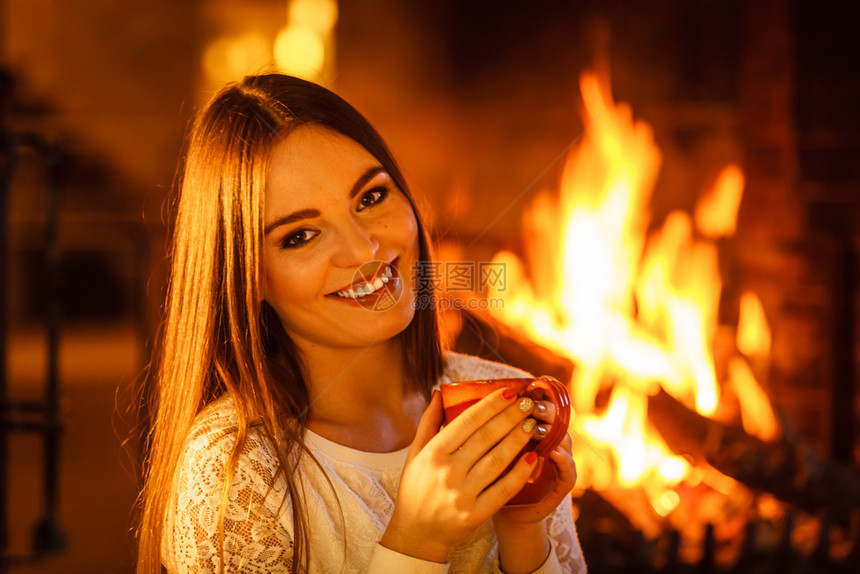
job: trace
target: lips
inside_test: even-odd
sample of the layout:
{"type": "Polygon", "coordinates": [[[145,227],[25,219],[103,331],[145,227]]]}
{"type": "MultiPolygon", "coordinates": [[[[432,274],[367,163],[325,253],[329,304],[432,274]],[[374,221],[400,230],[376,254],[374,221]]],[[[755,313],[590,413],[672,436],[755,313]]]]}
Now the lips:
{"type": "Polygon", "coordinates": [[[354,282],[328,295],[347,301],[362,301],[394,290],[400,283],[400,277],[396,265],[398,258],[389,263],[378,261],[370,262],[364,265],[356,272],[354,282]]]}
{"type": "Polygon", "coordinates": [[[356,298],[369,295],[379,290],[393,278],[393,272],[390,265],[385,265],[379,269],[379,272],[373,277],[366,277],[359,283],[354,283],[348,288],[335,292],[335,295],[344,298],[356,299],[356,298]]]}

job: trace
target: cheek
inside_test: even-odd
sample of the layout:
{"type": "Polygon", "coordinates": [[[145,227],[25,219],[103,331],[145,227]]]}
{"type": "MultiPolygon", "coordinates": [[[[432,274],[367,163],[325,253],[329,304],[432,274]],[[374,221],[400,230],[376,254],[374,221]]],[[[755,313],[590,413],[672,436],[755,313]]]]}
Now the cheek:
{"type": "Polygon", "coordinates": [[[312,295],[314,285],[313,276],[316,269],[312,264],[303,264],[292,259],[285,261],[286,258],[274,256],[265,258],[262,275],[264,298],[277,309],[283,309],[285,300],[297,302],[312,295]]]}
{"type": "Polygon", "coordinates": [[[414,249],[417,257],[418,235],[418,226],[416,217],[410,205],[407,200],[403,197],[401,208],[401,212],[397,219],[402,223],[396,226],[396,232],[401,243],[414,249]]]}

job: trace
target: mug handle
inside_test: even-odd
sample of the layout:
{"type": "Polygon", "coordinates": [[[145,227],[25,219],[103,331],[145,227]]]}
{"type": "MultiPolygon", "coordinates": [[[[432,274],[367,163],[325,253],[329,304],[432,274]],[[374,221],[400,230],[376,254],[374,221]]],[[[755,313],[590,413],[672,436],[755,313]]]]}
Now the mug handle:
{"type": "Polygon", "coordinates": [[[556,379],[549,376],[542,376],[533,380],[527,388],[525,394],[536,400],[543,400],[541,395],[545,394],[549,396],[555,407],[556,415],[547,435],[540,440],[534,450],[540,457],[546,457],[561,443],[568,431],[570,419],[570,398],[565,386],[556,379]]]}

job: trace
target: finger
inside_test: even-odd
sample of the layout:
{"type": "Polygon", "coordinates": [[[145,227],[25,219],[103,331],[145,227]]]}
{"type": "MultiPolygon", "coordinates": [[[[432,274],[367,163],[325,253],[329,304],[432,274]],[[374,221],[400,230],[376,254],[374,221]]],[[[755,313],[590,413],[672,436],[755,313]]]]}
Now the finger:
{"type": "Polygon", "coordinates": [[[476,504],[476,510],[480,513],[494,514],[506,503],[523,488],[534,470],[538,457],[533,450],[521,457],[511,471],[483,491],[478,497],[476,504]]]}
{"type": "MultiPolygon", "coordinates": [[[[534,407],[534,401],[527,397],[523,397],[510,405],[479,428],[465,440],[456,455],[469,469],[496,445],[518,427],[524,424],[524,420],[531,414],[534,407]]],[[[530,437],[534,430],[536,423],[533,418],[527,431],[530,437]]]]}
{"type": "Polygon", "coordinates": [[[572,438],[570,434],[566,433],[564,437],[559,446],[565,450],[569,453],[572,453],[572,438]]]}
{"type": "Polygon", "coordinates": [[[458,450],[469,437],[504,409],[513,404],[517,397],[516,393],[507,388],[496,390],[462,412],[456,419],[449,423],[437,437],[436,441],[439,448],[445,452],[452,453],[458,450]]]}
{"type": "Polygon", "coordinates": [[[479,493],[499,478],[499,477],[517,458],[534,434],[536,425],[535,419],[528,418],[518,424],[497,444],[477,461],[467,474],[467,483],[473,492],[479,493]]]}
{"type": "Polygon", "coordinates": [[[422,415],[414,438],[407,455],[407,462],[411,460],[437,435],[442,423],[444,414],[442,407],[441,394],[438,390],[434,390],[430,403],[422,415]]]}
{"type": "Polygon", "coordinates": [[[539,424],[536,430],[536,438],[539,440],[543,439],[548,433],[556,417],[556,409],[553,402],[540,400],[535,403],[534,418],[538,420],[539,424]]]}
{"type": "Polygon", "coordinates": [[[555,421],[556,412],[555,405],[550,401],[539,400],[534,402],[536,402],[534,414],[535,418],[541,422],[546,423],[551,425],[555,421]]]}
{"type": "Polygon", "coordinates": [[[569,451],[557,446],[550,454],[550,458],[557,466],[559,475],[558,479],[557,486],[564,485],[567,493],[575,484],[577,476],[575,463],[569,451]]]}

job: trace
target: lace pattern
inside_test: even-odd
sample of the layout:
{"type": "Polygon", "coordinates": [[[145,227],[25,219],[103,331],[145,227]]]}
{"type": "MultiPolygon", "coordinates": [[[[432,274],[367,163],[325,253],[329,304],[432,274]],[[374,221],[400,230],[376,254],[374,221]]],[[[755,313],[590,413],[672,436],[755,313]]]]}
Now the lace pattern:
{"type": "MultiPolygon", "coordinates": [[[[390,453],[363,453],[337,445],[309,432],[306,442],[323,469],[304,455],[299,462],[304,506],[312,532],[310,543],[310,571],[314,573],[365,572],[375,545],[381,537],[391,515],[407,450],[390,453]]],[[[223,475],[235,441],[236,419],[231,400],[225,395],[201,411],[190,434],[177,472],[165,521],[161,558],[170,573],[214,574],[220,572],[218,515],[223,488],[223,475]]],[[[225,572],[255,574],[288,572],[293,554],[291,511],[284,478],[275,474],[277,458],[266,438],[252,427],[240,455],[238,466],[227,493],[223,555],[225,572]]],[[[449,555],[450,572],[498,572],[497,543],[489,521],[454,548],[449,555]]],[[[586,572],[568,500],[548,518],[548,530],[553,547],[564,572],[586,572]]],[[[446,357],[448,364],[440,383],[475,379],[529,376],[522,371],[473,357],[451,353],[446,357]]]]}
{"type": "MultiPolygon", "coordinates": [[[[230,402],[221,398],[202,412],[190,435],[176,478],[165,522],[162,559],[169,572],[212,574],[220,571],[218,519],[225,469],[235,442],[236,418],[230,402]]],[[[260,433],[252,430],[249,434],[229,489],[224,521],[224,555],[226,572],[256,573],[288,572],[292,554],[292,535],[280,517],[286,507],[283,480],[276,481],[272,472],[276,468],[276,459],[267,442],[260,433]]]]}

